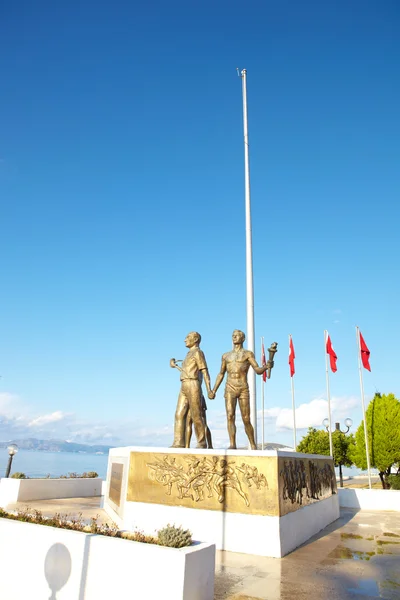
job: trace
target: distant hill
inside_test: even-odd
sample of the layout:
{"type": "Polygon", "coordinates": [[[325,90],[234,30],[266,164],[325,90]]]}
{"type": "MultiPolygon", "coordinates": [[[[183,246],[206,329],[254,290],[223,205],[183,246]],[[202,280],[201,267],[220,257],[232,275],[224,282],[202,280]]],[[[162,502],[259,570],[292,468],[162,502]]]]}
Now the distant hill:
{"type": "Polygon", "coordinates": [[[103,445],[96,445],[82,444],[60,440],[41,440],[34,438],[26,438],[28,439],[11,440],[4,442],[0,442],[0,448],[5,448],[12,443],[16,443],[19,449],[40,451],[47,452],[63,452],[84,453],[88,453],[92,454],[97,453],[101,453],[108,454],[111,447],[103,445]]]}
{"type": "MultiPolygon", "coordinates": [[[[271,442],[265,442],[264,445],[264,450],[280,450],[293,451],[293,448],[287,446],[283,444],[271,442]]],[[[258,450],[262,450],[262,444],[258,442],[257,446],[258,450]]],[[[248,446],[244,446],[239,448],[239,449],[246,450],[248,449],[248,446]]]]}

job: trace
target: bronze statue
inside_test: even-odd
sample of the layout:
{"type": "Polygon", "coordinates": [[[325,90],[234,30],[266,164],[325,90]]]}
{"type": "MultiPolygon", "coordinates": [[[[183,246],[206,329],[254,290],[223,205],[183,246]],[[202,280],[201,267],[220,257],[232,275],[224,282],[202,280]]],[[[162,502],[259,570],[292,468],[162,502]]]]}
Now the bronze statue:
{"type": "Polygon", "coordinates": [[[236,432],[235,417],[237,402],[238,401],[247,437],[253,450],[257,449],[254,437],[254,430],[250,420],[250,406],[249,389],[247,380],[247,376],[250,366],[260,375],[273,367],[273,361],[269,361],[263,366],[259,366],[252,352],[243,348],[243,343],[245,340],[245,334],[239,330],[235,330],[232,335],[232,339],[234,347],[232,351],[225,353],[222,358],[221,370],[217,377],[213,390],[214,395],[215,395],[227,371],[227,380],[225,390],[225,402],[226,406],[228,430],[230,441],[229,449],[236,449],[236,432]]]}
{"type": "Polygon", "coordinates": [[[206,361],[204,354],[199,347],[201,340],[200,334],[196,332],[190,332],[185,339],[185,345],[189,350],[180,368],[173,357],[170,361],[170,367],[178,369],[181,373],[181,388],[179,396],[175,415],[174,434],[174,441],[172,447],[177,448],[185,448],[185,440],[186,422],[189,411],[194,426],[197,443],[197,448],[207,448],[206,437],[206,427],[203,414],[202,405],[202,393],[199,375],[202,374],[205,382],[209,398],[214,400],[215,396],[211,389],[210,378],[206,361]]]}
{"type": "MultiPolygon", "coordinates": [[[[201,402],[202,414],[205,426],[207,446],[208,449],[213,449],[211,432],[208,426],[206,417],[207,405],[203,393],[201,395],[201,402]]],[[[192,434],[193,422],[189,409],[186,419],[185,447],[190,449],[190,445],[192,434]]],[[[201,373],[199,375],[200,385],[202,385],[203,377],[201,373]]]]}
{"type": "Polygon", "coordinates": [[[273,368],[274,364],[274,355],[276,354],[277,350],[277,342],[273,342],[268,350],[269,354],[269,360],[267,364],[268,365],[267,372],[267,378],[269,379],[271,375],[271,369],[273,368]]]}

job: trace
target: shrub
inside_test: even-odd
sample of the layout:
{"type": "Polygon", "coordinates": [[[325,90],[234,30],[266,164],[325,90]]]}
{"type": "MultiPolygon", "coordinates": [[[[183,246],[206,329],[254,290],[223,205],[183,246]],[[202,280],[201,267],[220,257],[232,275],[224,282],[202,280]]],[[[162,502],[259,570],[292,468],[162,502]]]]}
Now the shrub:
{"type": "Polygon", "coordinates": [[[94,471],[88,471],[90,472],[85,472],[81,474],[75,473],[77,472],[71,472],[67,474],[69,475],[60,475],[59,479],[60,478],[64,479],[69,478],[96,478],[98,477],[98,473],[94,471]]]}
{"type": "Polygon", "coordinates": [[[390,485],[390,489],[396,490],[400,490],[400,475],[396,475],[392,474],[393,475],[389,475],[386,480],[389,485],[390,485]]]}
{"type": "Polygon", "coordinates": [[[89,524],[85,524],[81,512],[77,517],[73,517],[67,514],[56,513],[51,517],[45,517],[40,510],[33,510],[26,506],[24,510],[19,510],[14,513],[9,513],[0,507],[0,518],[5,518],[25,522],[88,533],[120,538],[143,543],[147,543],[176,548],[180,548],[192,545],[192,537],[190,532],[179,527],[168,525],[164,528],[158,531],[158,537],[147,535],[140,531],[131,532],[119,531],[115,523],[107,524],[98,523],[99,516],[93,517],[89,524]]]}
{"type": "Polygon", "coordinates": [[[159,540],[153,536],[145,535],[142,531],[128,532],[124,531],[126,532],[120,532],[120,533],[119,537],[133,541],[144,543],[156,544],[157,545],[159,544],[159,540]]]}
{"type": "Polygon", "coordinates": [[[166,546],[176,548],[180,548],[192,545],[192,533],[188,530],[183,530],[182,527],[177,527],[173,525],[168,524],[166,527],[158,531],[158,541],[161,546],[166,546]]]}
{"type": "Polygon", "coordinates": [[[25,475],[25,473],[20,472],[16,472],[11,475],[11,478],[18,479],[25,479],[29,478],[25,475]]]}
{"type": "Polygon", "coordinates": [[[14,513],[9,513],[0,507],[0,517],[9,519],[65,529],[78,531],[82,531],[104,535],[111,537],[121,537],[117,527],[113,522],[110,526],[108,523],[102,524],[97,524],[98,516],[92,518],[90,524],[86,525],[84,521],[81,512],[77,517],[73,517],[67,514],[56,513],[51,517],[44,517],[41,511],[35,509],[31,510],[27,505],[25,509],[18,510],[14,513]]]}

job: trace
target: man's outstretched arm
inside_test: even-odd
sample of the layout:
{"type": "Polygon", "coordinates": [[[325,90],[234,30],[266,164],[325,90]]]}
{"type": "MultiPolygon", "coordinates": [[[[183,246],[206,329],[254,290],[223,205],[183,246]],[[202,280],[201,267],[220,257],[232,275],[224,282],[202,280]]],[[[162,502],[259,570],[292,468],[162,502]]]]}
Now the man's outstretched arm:
{"type": "Polygon", "coordinates": [[[250,364],[256,373],[260,375],[264,373],[267,369],[269,365],[267,364],[263,366],[259,366],[255,358],[253,353],[249,351],[248,359],[250,364]]]}
{"type": "Polygon", "coordinates": [[[180,371],[182,371],[181,367],[177,364],[175,359],[173,358],[171,358],[170,361],[170,366],[171,368],[175,368],[179,370],[180,371]]]}
{"type": "Polygon", "coordinates": [[[224,378],[226,371],[226,362],[224,357],[223,355],[222,360],[220,372],[217,376],[213,390],[213,392],[215,395],[222,382],[224,378]]]}

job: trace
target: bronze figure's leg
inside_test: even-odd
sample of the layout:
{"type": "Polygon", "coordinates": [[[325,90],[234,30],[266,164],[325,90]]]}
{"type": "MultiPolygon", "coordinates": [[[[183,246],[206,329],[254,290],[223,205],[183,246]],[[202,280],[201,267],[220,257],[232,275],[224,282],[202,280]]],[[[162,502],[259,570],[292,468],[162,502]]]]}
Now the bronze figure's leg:
{"type": "Polygon", "coordinates": [[[242,418],[246,434],[250,443],[252,450],[257,450],[257,448],[254,437],[254,430],[250,420],[250,405],[248,391],[242,392],[239,398],[239,404],[242,418]]]}
{"type": "Polygon", "coordinates": [[[191,416],[190,411],[189,411],[186,418],[186,425],[185,442],[185,446],[186,448],[190,448],[190,444],[192,435],[192,430],[193,422],[191,416]]]}
{"type": "Polygon", "coordinates": [[[227,419],[227,424],[230,443],[229,449],[236,449],[236,434],[235,415],[237,403],[237,399],[235,395],[226,393],[225,398],[226,409],[227,419]]]}
{"type": "Polygon", "coordinates": [[[190,414],[193,421],[194,428],[197,441],[197,448],[207,448],[205,436],[205,425],[204,423],[201,405],[201,398],[202,396],[200,382],[197,380],[187,380],[183,382],[183,388],[188,398],[190,414]]]}
{"type": "Polygon", "coordinates": [[[212,438],[210,430],[208,427],[207,422],[206,411],[207,413],[207,406],[204,397],[202,393],[202,411],[203,419],[205,426],[205,432],[206,436],[207,446],[208,450],[213,448],[212,442],[212,438]]]}
{"type": "Polygon", "coordinates": [[[185,429],[186,419],[189,408],[189,401],[182,388],[178,398],[177,408],[175,413],[174,436],[174,441],[172,447],[179,448],[185,448],[185,429]]]}
{"type": "MultiPolygon", "coordinates": [[[[192,435],[193,421],[191,417],[190,410],[187,415],[186,422],[186,431],[185,438],[186,448],[190,448],[190,444],[192,435]]],[[[212,442],[212,438],[210,430],[207,425],[206,416],[206,411],[203,410],[202,413],[205,426],[206,434],[207,448],[212,449],[213,447],[212,442]]]]}
{"type": "Polygon", "coordinates": [[[212,440],[212,438],[210,430],[207,424],[206,425],[206,433],[207,445],[208,449],[213,449],[212,440]]]}

